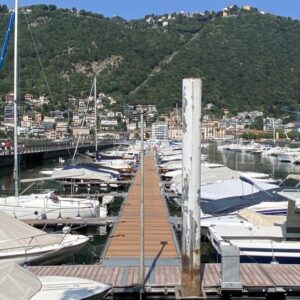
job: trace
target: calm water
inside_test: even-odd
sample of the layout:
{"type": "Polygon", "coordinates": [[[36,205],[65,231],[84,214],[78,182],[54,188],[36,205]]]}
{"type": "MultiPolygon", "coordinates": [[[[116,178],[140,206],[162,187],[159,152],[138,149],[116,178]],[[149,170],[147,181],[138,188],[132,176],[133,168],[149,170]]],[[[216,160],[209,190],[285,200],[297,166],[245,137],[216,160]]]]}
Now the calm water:
{"type": "MultiPolygon", "coordinates": [[[[208,148],[203,150],[203,153],[208,154],[208,161],[210,162],[223,164],[235,170],[244,171],[248,171],[268,173],[273,177],[277,179],[285,178],[290,173],[300,174],[300,165],[294,165],[290,163],[281,163],[276,158],[270,157],[262,157],[255,155],[237,152],[221,151],[217,150],[216,144],[211,143],[208,148]]],[[[105,246],[108,235],[101,235],[98,228],[92,229],[83,228],[76,231],[78,233],[87,235],[91,237],[89,244],[78,253],[70,257],[66,263],[76,263],[89,264],[98,262],[105,246]]],[[[40,177],[44,176],[38,173],[42,170],[49,169],[60,166],[58,159],[50,160],[38,162],[34,165],[21,167],[20,178],[28,178],[40,177]]],[[[14,182],[12,176],[13,171],[12,168],[2,168],[0,174],[0,186],[2,194],[9,194],[13,193],[14,182]]],[[[48,182],[41,182],[29,191],[31,192],[42,191],[46,189],[59,189],[59,184],[48,182]]],[[[113,215],[117,215],[122,204],[123,200],[121,197],[115,199],[110,208],[113,215]]],[[[169,204],[169,210],[170,214],[180,216],[181,214],[180,207],[173,204],[169,204]]],[[[205,257],[204,260],[211,260],[209,245],[205,244],[201,247],[205,257]]],[[[180,240],[180,233],[177,238],[180,240]]]]}
{"type": "Polygon", "coordinates": [[[208,148],[203,150],[203,153],[208,154],[208,161],[210,162],[223,164],[234,170],[241,171],[246,171],[267,173],[276,179],[284,179],[287,175],[292,173],[296,174],[300,174],[300,165],[296,165],[289,163],[279,162],[276,157],[263,157],[253,154],[244,153],[240,152],[224,151],[218,151],[216,143],[211,143],[208,148]]]}

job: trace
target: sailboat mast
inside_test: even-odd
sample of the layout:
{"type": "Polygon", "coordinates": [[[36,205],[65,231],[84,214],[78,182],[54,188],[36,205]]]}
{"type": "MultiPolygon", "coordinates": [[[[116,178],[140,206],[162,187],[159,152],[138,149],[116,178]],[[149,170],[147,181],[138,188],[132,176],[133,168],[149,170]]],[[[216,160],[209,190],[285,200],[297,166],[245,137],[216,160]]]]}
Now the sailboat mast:
{"type": "Polygon", "coordinates": [[[96,153],[98,149],[97,145],[98,147],[97,136],[97,92],[96,79],[96,75],[94,78],[94,93],[95,109],[95,149],[96,153]]]}
{"type": "Polygon", "coordinates": [[[18,83],[17,78],[18,80],[18,0],[15,0],[15,18],[14,39],[14,168],[15,190],[15,196],[19,196],[19,173],[18,152],[17,130],[18,122],[17,105],[18,93],[18,89],[17,87],[18,83]]]}

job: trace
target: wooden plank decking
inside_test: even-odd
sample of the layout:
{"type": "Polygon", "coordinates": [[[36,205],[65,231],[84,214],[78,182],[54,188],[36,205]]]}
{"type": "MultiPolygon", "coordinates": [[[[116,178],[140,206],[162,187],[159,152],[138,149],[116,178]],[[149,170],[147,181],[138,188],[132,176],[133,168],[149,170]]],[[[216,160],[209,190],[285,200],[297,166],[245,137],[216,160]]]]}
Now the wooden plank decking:
{"type": "MultiPolygon", "coordinates": [[[[122,287],[129,288],[139,283],[139,267],[134,266],[126,267],[119,266],[113,267],[97,265],[67,265],[63,266],[39,266],[27,267],[28,270],[40,276],[69,276],[85,278],[109,284],[116,288],[122,287]]],[[[253,288],[257,289],[262,288],[291,288],[299,286],[300,278],[300,265],[284,265],[250,264],[241,264],[240,272],[241,276],[241,280],[243,287],[249,289],[253,288]]],[[[180,285],[181,277],[180,266],[156,266],[151,270],[147,267],[145,271],[146,285],[164,286],[168,286],[172,287],[180,285]]],[[[219,289],[221,281],[221,268],[220,264],[203,264],[201,267],[202,279],[202,286],[204,290],[219,289]]]]}
{"type": "MultiPolygon", "coordinates": [[[[176,258],[178,255],[168,219],[168,211],[160,193],[160,186],[159,188],[160,178],[156,172],[153,158],[146,156],[144,162],[144,221],[144,244],[145,258],[154,258],[158,256],[161,258],[176,258]]],[[[121,258],[139,258],[140,254],[140,195],[141,173],[139,169],[129,191],[128,196],[121,212],[120,220],[108,241],[108,245],[103,257],[108,259],[121,258]]]]}

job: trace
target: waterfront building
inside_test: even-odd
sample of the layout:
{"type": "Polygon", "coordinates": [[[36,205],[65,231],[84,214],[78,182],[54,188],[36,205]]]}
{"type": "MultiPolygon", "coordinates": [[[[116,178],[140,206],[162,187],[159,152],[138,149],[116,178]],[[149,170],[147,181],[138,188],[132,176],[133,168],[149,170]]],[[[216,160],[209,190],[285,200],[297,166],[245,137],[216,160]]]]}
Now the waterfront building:
{"type": "Polygon", "coordinates": [[[74,127],[72,130],[73,137],[78,138],[79,136],[82,137],[89,137],[90,135],[90,128],[88,127],[74,127]]]}
{"type": "Polygon", "coordinates": [[[28,114],[23,116],[21,122],[21,126],[24,127],[31,128],[33,122],[32,115],[31,113],[28,114]]]}
{"type": "Polygon", "coordinates": [[[129,116],[133,113],[134,109],[134,106],[133,105],[125,104],[123,107],[123,109],[124,115],[129,116]]]}
{"type": "Polygon", "coordinates": [[[151,137],[152,139],[159,140],[166,140],[168,137],[168,123],[164,121],[160,121],[152,124],[151,137]]]}
{"type": "Polygon", "coordinates": [[[168,131],[168,139],[175,140],[181,140],[182,138],[182,129],[180,128],[169,128],[168,131]]]}
{"type": "Polygon", "coordinates": [[[67,136],[68,136],[68,123],[66,122],[58,122],[56,126],[56,137],[59,138],[63,138],[67,136]]]}
{"type": "Polygon", "coordinates": [[[7,124],[13,124],[14,122],[14,107],[11,105],[7,105],[9,106],[5,106],[4,111],[4,123],[7,124]]]}
{"type": "Polygon", "coordinates": [[[133,131],[136,130],[137,126],[136,123],[129,123],[125,126],[127,126],[127,130],[129,131],[133,131]]]}
{"type": "Polygon", "coordinates": [[[115,119],[107,119],[105,120],[101,120],[101,129],[110,129],[112,127],[116,127],[118,125],[118,121],[115,119]]]}
{"type": "Polygon", "coordinates": [[[45,136],[47,139],[54,140],[56,139],[56,131],[53,129],[49,129],[51,130],[47,130],[45,133],[45,136]]]}
{"type": "Polygon", "coordinates": [[[219,126],[219,121],[215,120],[216,121],[207,121],[202,123],[202,127],[201,129],[202,133],[202,137],[205,139],[223,139],[227,136],[226,135],[225,129],[219,126]]]}
{"type": "Polygon", "coordinates": [[[33,126],[31,130],[31,133],[36,137],[44,137],[45,135],[45,127],[43,126],[33,126]]]}
{"type": "Polygon", "coordinates": [[[12,93],[10,93],[6,95],[5,100],[6,98],[6,102],[8,105],[12,105],[14,100],[14,94],[12,93]]]}

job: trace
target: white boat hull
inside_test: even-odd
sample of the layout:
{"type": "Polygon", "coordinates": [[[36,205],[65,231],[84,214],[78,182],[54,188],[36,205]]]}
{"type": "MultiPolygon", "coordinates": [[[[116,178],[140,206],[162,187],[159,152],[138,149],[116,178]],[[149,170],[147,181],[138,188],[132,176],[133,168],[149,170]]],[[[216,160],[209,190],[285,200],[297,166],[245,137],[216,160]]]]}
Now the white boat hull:
{"type": "Polygon", "coordinates": [[[69,235],[70,239],[64,239],[62,234],[62,241],[60,244],[56,244],[47,246],[39,246],[22,248],[18,248],[3,250],[0,251],[0,264],[4,263],[13,262],[20,265],[37,264],[44,262],[48,264],[51,261],[60,262],[64,260],[66,256],[70,255],[82,248],[89,240],[86,236],[73,235],[69,235]]]}
{"type": "Polygon", "coordinates": [[[16,197],[12,196],[0,198],[0,211],[21,219],[33,219],[46,218],[51,219],[60,217],[67,218],[84,217],[82,218],[99,217],[101,208],[98,201],[90,199],[69,198],[57,196],[53,193],[34,194],[16,197]]]}

